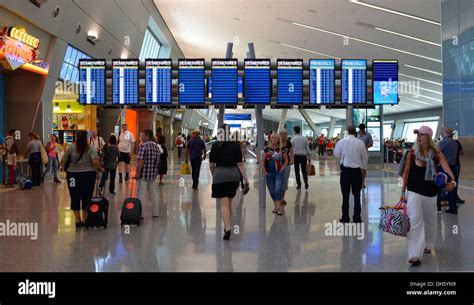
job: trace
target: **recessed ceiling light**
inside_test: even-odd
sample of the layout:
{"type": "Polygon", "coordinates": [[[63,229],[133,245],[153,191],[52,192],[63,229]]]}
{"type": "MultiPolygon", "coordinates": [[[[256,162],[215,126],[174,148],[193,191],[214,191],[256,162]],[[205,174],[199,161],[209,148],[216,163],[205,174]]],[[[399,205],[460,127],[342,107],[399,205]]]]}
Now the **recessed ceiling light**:
{"type": "Polygon", "coordinates": [[[422,39],[412,36],[407,35],[397,32],[382,28],[378,27],[373,28],[376,30],[377,30],[392,34],[410,39],[433,45],[440,47],[441,47],[441,44],[432,42],[427,40],[422,39]]]}
{"type": "Polygon", "coordinates": [[[355,37],[334,32],[319,28],[299,23],[295,22],[291,22],[291,24],[302,27],[329,34],[337,36],[344,38],[349,38],[353,40],[372,45],[387,49],[406,54],[418,57],[437,62],[441,63],[442,61],[441,60],[410,52],[390,47],[369,41],[360,39],[355,37]]]}
{"type": "Polygon", "coordinates": [[[410,68],[419,70],[423,71],[437,75],[441,76],[442,74],[442,73],[430,70],[423,68],[418,67],[406,64],[404,64],[404,66],[410,68]]]}
{"type": "Polygon", "coordinates": [[[349,0],[349,2],[354,4],[361,5],[367,7],[394,14],[405,17],[424,22],[440,26],[441,24],[440,22],[434,21],[429,19],[423,18],[405,13],[398,11],[393,10],[378,6],[362,2],[358,0],[349,0]]]}
{"type": "Polygon", "coordinates": [[[341,58],[336,56],[330,55],[323,53],[322,53],[307,49],[298,47],[296,46],[284,43],[279,43],[283,46],[284,46],[300,50],[315,54],[323,56],[332,58],[341,59],[341,58]]]}
{"type": "Polygon", "coordinates": [[[403,76],[423,81],[433,84],[441,86],[444,84],[441,83],[432,81],[416,77],[408,75],[401,73],[398,74],[401,76],[403,76]]]}

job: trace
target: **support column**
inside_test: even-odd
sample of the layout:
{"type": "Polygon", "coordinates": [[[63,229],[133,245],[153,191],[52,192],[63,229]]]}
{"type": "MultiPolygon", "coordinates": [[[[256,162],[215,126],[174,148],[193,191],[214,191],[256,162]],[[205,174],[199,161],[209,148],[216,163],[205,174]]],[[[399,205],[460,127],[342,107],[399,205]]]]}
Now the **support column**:
{"type": "Polygon", "coordinates": [[[329,125],[327,137],[330,138],[334,137],[334,131],[336,124],[337,119],[335,117],[331,117],[329,125]]]}
{"type": "Polygon", "coordinates": [[[279,124],[278,131],[279,132],[282,128],[283,130],[286,121],[288,109],[282,109],[282,111],[279,124]]]}
{"type": "MultiPolygon", "coordinates": [[[[257,160],[260,160],[258,168],[259,184],[259,206],[263,208],[266,206],[266,189],[265,178],[263,172],[261,158],[262,153],[264,149],[265,143],[264,134],[263,105],[255,105],[255,113],[257,132],[257,144],[258,142],[257,151],[257,160]]],[[[249,43],[248,46],[249,51],[248,54],[248,58],[256,59],[255,51],[253,43],[249,43]]]]}
{"type": "Polygon", "coordinates": [[[301,109],[301,107],[299,110],[304,119],[313,131],[315,137],[316,136],[320,134],[320,130],[319,129],[314,123],[309,115],[305,109],[301,109]]]}
{"type": "Polygon", "coordinates": [[[347,127],[350,126],[354,125],[353,116],[353,107],[352,105],[348,105],[346,109],[346,115],[345,128],[347,131],[347,127]]]}
{"type": "MultiPolygon", "coordinates": [[[[225,109],[225,105],[219,105],[218,116],[218,128],[223,124],[224,120],[225,109]]],[[[233,54],[232,51],[233,47],[233,43],[229,42],[227,45],[226,53],[225,58],[228,59],[232,58],[233,54]]]]}

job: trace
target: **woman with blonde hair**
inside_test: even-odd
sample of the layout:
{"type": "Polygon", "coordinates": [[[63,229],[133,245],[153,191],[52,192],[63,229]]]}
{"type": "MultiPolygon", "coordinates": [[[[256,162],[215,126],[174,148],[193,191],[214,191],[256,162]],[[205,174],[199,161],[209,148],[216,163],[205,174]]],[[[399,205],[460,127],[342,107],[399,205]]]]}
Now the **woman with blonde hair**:
{"type": "Polygon", "coordinates": [[[449,191],[455,188],[454,175],[451,171],[444,155],[433,141],[433,132],[431,128],[427,126],[423,126],[413,131],[417,135],[417,139],[413,148],[407,155],[404,166],[402,190],[400,200],[407,203],[407,215],[410,221],[410,229],[407,235],[408,262],[414,266],[420,265],[423,254],[430,254],[436,238],[437,224],[437,187],[435,183],[436,170],[440,164],[446,174],[450,176],[451,180],[445,187],[449,191]]]}
{"type": "Polygon", "coordinates": [[[274,201],[274,208],[272,212],[283,216],[283,211],[281,207],[283,181],[285,169],[289,162],[288,155],[287,153],[282,151],[282,142],[279,133],[272,133],[269,144],[262,153],[262,164],[266,182],[268,188],[273,201],[274,201]]]}

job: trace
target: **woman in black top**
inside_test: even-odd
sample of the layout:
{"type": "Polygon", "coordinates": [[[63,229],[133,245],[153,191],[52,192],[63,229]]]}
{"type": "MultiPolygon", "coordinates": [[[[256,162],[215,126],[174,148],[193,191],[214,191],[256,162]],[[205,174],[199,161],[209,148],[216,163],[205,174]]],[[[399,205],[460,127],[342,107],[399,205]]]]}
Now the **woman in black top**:
{"type": "Polygon", "coordinates": [[[220,204],[221,216],[224,223],[224,240],[229,240],[232,228],[231,219],[232,207],[231,207],[233,196],[234,198],[242,176],[246,188],[248,189],[249,184],[244,166],[242,160],[242,152],[240,146],[237,142],[233,141],[226,137],[225,141],[219,141],[213,144],[210,151],[209,164],[211,173],[213,177],[212,190],[212,198],[216,198],[218,203],[220,204]]]}
{"type": "Polygon", "coordinates": [[[293,149],[291,141],[288,140],[288,133],[287,129],[281,129],[279,133],[280,135],[282,147],[282,153],[287,154],[288,158],[288,163],[284,170],[283,175],[282,195],[282,199],[281,204],[287,204],[287,203],[284,198],[285,198],[285,194],[288,187],[289,178],[291,170],[291,166],[294,162],[294,149],[293,149]]]}
{"type": "Polygon", "coordinates": [[[413,148],[407,156],[403,176],[402,191],[400,201],[407,202],[407,215],[410,221],[410,229],[407,235],[408,261],[415,266],[421,264],[421,260],[424,253],[430,253],[436,238],[437,224],[437,211],[436,207],[437,201],[437,188],[434,182],[435,173],[439,163],[445,172],[451,177],[451,181],[447,184],[446,189],[449,191],[455,188],[454,176],[450,169],[445,157],[434,142],[432,138],[434,132],[427,126],[423,126],[413,132],[417,135],[417,140],[413,148]]]}

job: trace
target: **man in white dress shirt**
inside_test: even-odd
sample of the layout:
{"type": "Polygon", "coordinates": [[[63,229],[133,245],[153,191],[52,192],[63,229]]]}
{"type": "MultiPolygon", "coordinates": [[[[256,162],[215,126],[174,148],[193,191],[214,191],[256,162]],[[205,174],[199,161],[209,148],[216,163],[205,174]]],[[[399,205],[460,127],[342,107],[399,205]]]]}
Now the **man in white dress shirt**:
{"type": "Polygon", "coordinates": [[[349,198],[351,190],[354,197],[354,207],[353,222],[358,223],[362,222],[361,217],[361,203],[362,169],[364,167],[367,157],[367,151],[366,146],[362,140],[356,138],[356,128],[350,125],[347,129],[348,135],[337,143],[334,152],[334,156],[340,159],[340,170],[341,168],[340,179],[341,191],[343,196],[342,211],[342,216],[339,222],[346,223],[350,222],[349,213],[349,198]]]}

